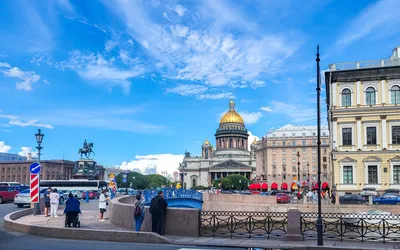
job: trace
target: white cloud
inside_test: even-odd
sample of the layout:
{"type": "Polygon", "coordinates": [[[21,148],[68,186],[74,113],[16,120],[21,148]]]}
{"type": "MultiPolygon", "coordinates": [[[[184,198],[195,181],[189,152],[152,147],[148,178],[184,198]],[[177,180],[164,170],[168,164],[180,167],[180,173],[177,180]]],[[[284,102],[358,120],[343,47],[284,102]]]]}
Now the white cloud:
{"type": "Polygon", "coordinates": [[[256,80],[251,83],[251,87],[255,89],[256,88],[262,87],[265,86],[266,82],[265,84],[265,81],[260,80],[256,80]]]}
{"type": "Polygon", "coordinates": [[[315,83],[316,81],[316,79],[314,78],[310,78],[308,81],[308,83],[315,83]]]}
{"type": "Polygon", "coordinates": [[[186,8],[181,5],[176,5],[174,10],[181,18],[185,13],[187,11],[186,8]]]}
{"type": "Polygon", "coordinates": [[[230,92],[221,92],[223,93],[207,94],[201,94],[197,96],[197,99],[202,100],[214,99],[212,100],[220,99],[230,99],[235,98],[234,94],[230,92]]]}
{"type": "Polygon", "coordinates": [[[256,141],[260,140],[260,137],[257,136],[251,133],[253,132],[249,131],[248,132],[249,136],[248,139],[248,143],[249,141],[248,146],[248,150],[252,149],[251,148],[251,144],[253,143],[254,139],[256,139],[256,141]]]}
{"type": "Polygon", "coordinates": [[[13,132],[10,130],[5,129],[1,130],[1,131],[9,133],[13,132]]]}
{"type": "Polygon", "coordinates": [[[21,80],[16,82],[16,90],[32,91],[32,84],[36,83],[42,78],[33,71],[24,71],[17,67],[11,67],[9,63],[0,63],[0,67],[7,68],[6,70],[1,71],[5,76],[18,79],[21,80]]]}
{"type": "Polygon", "coordinates": [[[130,44],[132,46],[134,46],[134,43],[132,39],[128,39],[127,41],[129,45],[130,44]]]}
{"type": "Polygon", "coordinates": [[[7,145],[6,145],[4,141],[0,141],[0,153],[7,153],[11,148],[11,146],[7,145]]]}
{"type": "Polygon", "coordinates": [[[281,102],[275,101],[273,101],[270,107],[266,106],[272,111],[266,111],[272,113],[279,114],[283,115],[291,119],[291,122],[298,123],[315,120],[317,114],[315,109],[313,108],[306,108],[299,104],[289,104],[281,102]]]}
{"type": "Polygon", "coordinates": [[[53,126],[49,124],[44,123],[40,123],[36,120],[32,120],[22,121],[18,116],[12,115],[0,114],[0,120],[1,118],[5,119],[9,119],[8,124],[0,124],[0,126],[7,127],[8,127],[11,125],[13,125],[23,127],[32,126],[37,127],[41,127],[51,129],[53,128],[53,126]]]}
{"type": "Polygon", "coordinates": [[[200,85],[181,84],[173,88],[170,88],[165,91],[168,93],[175,93],[184,96],[188,96],[197,95],[203,93],[208,90],[208,87],[201,85],[200,85]]]}
{"type": "Polygon", "coordinates": [[[33,151],[31,147],[21,147],[21,151],[18,154],[18,155],[26,157],[29,155],[27,154],[31,154],[33,158],[37,158],[38,157],[38,153],[37,151],[33,151]]]}
{"type": "Polygon", "coordinates": [[[345,25],[345,29],[343,34],[339,38],[336,43],[338,45],[342,47],[346,46],[363,38],[367,36],[372,34],[375,39],[379,38],[383,38],[393,34],[399,32],[400,20],[399,3],[395,0],[382,0],[371,4],[367,7],[355,18],[349,23],[345,25]]]}
{"type": "Polygon", "coordinates": [[[272,108],[273,107],[267,106],[259,108],[263,111],[268,112],[272,112],[273,111],[272,108]]]}
{"type": "Polygon", "coordinates": [[[258,122],[258,120],[264,115],[260,112],[252,112],[242,111],[238,113],[242,116],[242,117],[246,125],[247,124],[253,124],[258,122]]]}
{"type": "Polygon", "coordinates": [[[115,48],[118,44],[118,42],[112,40],[108,40],[105,45],[105,49],[108,53],[109,52],[115,48]]]}
{"type": "Polygon", "coordinates": [[[127,162],[122,162],[119,167],[122,169],[129,169],[131,170],[136,169],[140,169],[143,173],[147,167],[152,166],[157,166],[157,172],[160,173],[163,171],[167,171],[170,175],[171,174],[178,169],[180,163],[183,161],[184,155],[166,154],[155,154],[153,155],[146,155],[144,156],[136,155],[134,160],[127,162]]]}

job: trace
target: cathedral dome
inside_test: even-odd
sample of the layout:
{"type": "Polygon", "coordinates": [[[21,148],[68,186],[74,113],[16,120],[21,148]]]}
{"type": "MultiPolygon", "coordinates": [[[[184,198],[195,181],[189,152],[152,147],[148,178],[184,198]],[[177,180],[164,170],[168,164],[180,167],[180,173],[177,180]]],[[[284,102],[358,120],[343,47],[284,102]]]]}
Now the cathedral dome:
{"type": "Polygon", "coordinates": [[[235,111],[235,104],[233,100],[231,100],[229,104],[229,109],[220,120],[220,124],[227,123],[239,123],[244,125],[244,121],[242,117],[235,111]]]}

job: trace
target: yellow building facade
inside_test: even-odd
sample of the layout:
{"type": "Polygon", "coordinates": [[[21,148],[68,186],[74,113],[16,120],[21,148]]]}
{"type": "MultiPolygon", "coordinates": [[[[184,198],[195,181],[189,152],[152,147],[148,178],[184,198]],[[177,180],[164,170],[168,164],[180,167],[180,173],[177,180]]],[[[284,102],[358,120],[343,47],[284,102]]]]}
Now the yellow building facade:
{"type": "Polygon", "coordinates": [[[324,73],[327,93],[327,104],[332,153],[331,158],[333,169],[334,183],[338,192],[355,192],[367,188],[373,188],[377,190],[400,189],[400,62],[399,58],[400,47],[396,47],[390,58],[381,60],[362,62],[331,64],[328,71],[324,73]]]}

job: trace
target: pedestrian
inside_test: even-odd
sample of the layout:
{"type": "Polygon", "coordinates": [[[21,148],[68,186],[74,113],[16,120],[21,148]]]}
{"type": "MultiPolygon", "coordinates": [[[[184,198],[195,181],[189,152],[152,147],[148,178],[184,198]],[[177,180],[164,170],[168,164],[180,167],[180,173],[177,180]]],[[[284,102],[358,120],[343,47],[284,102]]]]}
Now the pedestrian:
{"type": "Polygon", "coordinates": [[[45,206],[44,211],[45,217],[49,217],[50,200],[51,187],[47,187],[49,188],[44,192],[44,202],[45,206]]]}
{"type": "Polygon", "coordinates": [[[71,222],[75,228],[77,226],[78,218],[79,213],[81,213],[80,206],[80,202],[76,199],[72,193],[69,193],[69,198],[66,202],[65,208],[64,212],[66,216],[65,221],[65,225],[69,227],[71,226],[71,222]]]}
{"type": "Polygon", "coordinates": [[[106,195],[107,190],[103,190],[99,198],[99,202],[100,216],[100,222],[105,222],[104,217],[104,213],[106,212],[107,204],[108,206],[109,197],[106,197],[105,193],[106,195]]]}
{"type": "Polygon", "coordinates": [[[163,192],[161,189],[159,192],[158,190],[158,195],[153,198],[151,202],[150,208],[150,212],[152,215],[152,232],[158,233],[160,235],[164,234],[163,233],[163,228],[165,217],[166,212],[166,208],[169,206],[163,196],[163,192]]]}
{"type": "Polygon", "coordinates": [[[55,189],[50,193],[50,199],[51,213],[51,217],[60,217],[57,214],[57,210],[58,210],[60,195],[59,197],[58,191],[59,190],[55,189]]]}
{"type": "Polygon", "coordinates": [[[136,196],[136,200],[134,202],[134,212],[135,226],[136,232],[139,232],[141,228],[141,226],[145,217],[145,203],[144,198],[141,194],[137,194],[136,196]]]}

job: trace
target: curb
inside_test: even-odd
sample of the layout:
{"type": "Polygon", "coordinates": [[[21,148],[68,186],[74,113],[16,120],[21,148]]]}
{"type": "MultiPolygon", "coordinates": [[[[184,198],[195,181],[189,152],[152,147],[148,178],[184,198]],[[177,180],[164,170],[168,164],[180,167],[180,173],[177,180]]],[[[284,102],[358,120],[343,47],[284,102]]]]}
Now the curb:
{"type": "Polygon", "coordinates": [[[73,228],[58,228],[23,224],[15,222],[15,220],[33,213],[33,209],[30,208],[8,214],[4,218],[4,228],[14,231],[45,237],[65,239],[82,240],[104,241],[119,242],[149,243],[156,244],[172,244],[174,243],[167,238],[151,232],[116,231],[73,228]]]}

